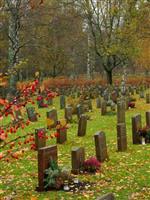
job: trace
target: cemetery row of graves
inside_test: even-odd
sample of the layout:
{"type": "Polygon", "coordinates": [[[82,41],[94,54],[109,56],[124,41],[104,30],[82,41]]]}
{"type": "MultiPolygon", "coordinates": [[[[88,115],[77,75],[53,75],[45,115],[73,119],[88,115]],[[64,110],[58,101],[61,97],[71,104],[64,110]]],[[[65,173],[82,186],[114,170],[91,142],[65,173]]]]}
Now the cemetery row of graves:
{"type": "Polygon", "coordinates": [[[0,175],[0,194],[2,199],[100,199],[98,200],[107,199],[149,199],[150,193],[150,181],[148,177],[150,172],[148,157],[150,138],[150,96],[149,85],[130,86],[125,90],[117,86],[111,87],[96,85],[85,86],[81,88],[77,86],[64,88],[58,88],[55,90],[48,89],[41,90],[38,81],[35,81],[22,89],[17,96],[9,101],[5,100],[1,101],[1,113],[0,118],[1,122],[0,135],[0,160],[2,168],[0,175]]]}

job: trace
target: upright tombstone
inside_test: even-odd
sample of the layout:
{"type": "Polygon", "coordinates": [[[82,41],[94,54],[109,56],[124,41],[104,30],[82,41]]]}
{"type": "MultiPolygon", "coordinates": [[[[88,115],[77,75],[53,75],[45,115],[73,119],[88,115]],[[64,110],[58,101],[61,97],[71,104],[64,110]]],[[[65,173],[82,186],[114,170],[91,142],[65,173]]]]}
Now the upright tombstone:
{"type": "Polygon", "coordinates": [[[78,125],[78,136],[85,136],[86,135],[87,121],[87,116],[83,114],[80,116],[80,117],[78,125]]]}
{"type": "Polygon", "coordinates": [[[95,141],[95,145],[96,155],[97,159],[101,162],[104,162],[108,157],[107,148],[106,141],[106,137],[104,132],[97,132],[94,136],[95,141]]]}
{"type": "Polygon", "coordinates": [[[47,101],[47,105],[51,106],[52,104],[53,106],[53,99],[52,98],[48,98],[47,101]]]}
{"type": "Polygon", "coordinates": [[[141,116],[142,115],[138,114],[132,117],[132,136],[133,144],[141,144],[141,140],[138,132],[139,129],[143,127],[142,126],[141,116]]]}
{"type": "Polygon", "coordinates": [[[57,124],[58,118],[57,114],[57,110],[55,109],[53,109],[48,112],[47,113],[47,128],[55,128],[57,124]]]}
{"type": "Polygon", "coordinates": [[[130,97],[128,96],[126,96],[125,101],[125,110],[128,110],[129,108],[130,97]]]}
{"type": "Polygon", "coordinates": [[[18,110],[16,110],[15,113],[15,117],[16,121],[20,121],[23,120],[22,114],[20,109],[18,110]]]}
{"type": "Polygon", "coordinates": [[[140,95],[139,93],[140,97],[140,98],[144,98],[145,94],[144,96],[144,90],[142,90],[144,89],[140,90],[140,95]]]}
{"type": "Polygon", "coordinates": [[[118,151],[126,151],[127,149],[127,143],[126,128],[126,124],[124,123],[118,123],[117,126],[117,147],[118,151]]]}
{"type": "Polygon", "coordinates": [[[134,95],[134,88],[132,87],[131,86],[130,91],[131,95],[134,95]]]}
{"type": "Polygon", "coordinates": [[[36,122],[37,120],[37,115],[35,111],[35,108],[33,107],[28,107],[27,109],[26,107],[28,118],[31,122],[36,122]]]}
{"type": "Polygon", "coordinates": [[[77,107],[77,116],[79,120],[80,118],[80,117],[83,113],[83,106],[80,104],[78,104],[77,107]]]}
{"type": "Polygon", "coordinates": [[[83,164],[85,160],[85,151],[83,147],[73,147],[72,150],[71,154],[72,162],[72,173],[75,174],[79,174],[83,166],[83,164]]]}
{"type": "Polygon", "coordinates": [[[150,126],[150,111],[147,111],[146,114],[146,124],[149,128],[150,126]]]}
{"type": "Polygon", "coordinates": [[[35,140],[36,150],[37,150],[46,146],[46,132],[45,128],[38,128],[40,129],[35,129],[35,140]]]}
{"type": "Polygon", "coordinates": [[[146,94],[146,103],[149,104],[150,104],[150,93],[146,94]]]}
{"type": "Polygon", "coordinates": [[[139,88],[137,87],[134,89],[136,90],[136,94],[139,94],[139,88]]]}
{"type": "Polygon", "coordinates": [[[109,100],[109,93],[108,88],[104,90],[103,95],[104,100],[107,101],[109,100]]]}
{"type": "Polygon", "coordinates": [[[92,104],[92,100],[90,99],[89,98],[88,103],[89,110],[92,110],[93,108],[92,104]]]}
{"type": "Polygon", "coordinates": [[[60,98],[60,109],[64,109],[66,105],[66,100],[65,95],[61,95],[60,98]]]}
{"type": "Polygon", "coordinates": [[[116,111],[116,105],[113,101],[110,106],[111,107],[111,111],[116,111]]]}
{"type": "Polygon", "coordinates": [[[57,162],[58,157],[57,154],[57,146],[55,145],[51,146],[45,147],[39,149],[38,152],[38,184],[37,191],[41,192],[45,190],[44,186],[45,170],[49,168],[50,164],[50,161],[53,160],[57,162]]]}
{"type": "Polygon", "coordinates": [[[114,90],[111,94],[111,98],[114,103],[117,103],[117,92],[115,91],[114,90]]]}
{"type": "Polygon", "coordinates": [[[102,196],[97,198],[96,200],[115,200],[115,197],[113,193],[110,193],[106,194],[102,196]]]}
{"type": "Polygon", "coordinates": [[[117,104],[117,123],[125,123],[125,102],[123,101],[119,101],[117,104]]]}
{"type": "Polygon", "coordinates": [[[97,108],[101,108],[101,99],[102,98],[98,97],[96,99],[96,106],[97,108]]]}
{"type": "Polygon", "coordinates": [[[71,106],[67,106],[65,109],[65,118],[67,122],[67,123],[71,123],[72,121],[72,114],[73,110],[71,106]]]}
{"type": "Polygon", "coordinates": [[[67,140],[67,129],[65,128],[61,128],[63,129],[58,129],[57,131],[58,135],[57,140],[57,144],[62,144],[66,142],[67,140]]]}
{"type": "Polygon", "coordinates": [[[107,104],[105,100],[102,100],[101,105],[101,114],[102,116],[106,115],[107,111],[107,104]]]}

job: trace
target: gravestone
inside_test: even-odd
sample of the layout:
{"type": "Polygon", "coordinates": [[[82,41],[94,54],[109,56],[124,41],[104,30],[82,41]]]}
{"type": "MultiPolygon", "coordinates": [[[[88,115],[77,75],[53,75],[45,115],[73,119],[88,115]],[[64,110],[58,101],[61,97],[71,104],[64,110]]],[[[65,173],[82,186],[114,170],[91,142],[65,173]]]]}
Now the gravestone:
{"type": "Polygon", "coordinates": [[[104,90],[103,95],[104,100],[107,101],[109,100],[109,93],[108,88],[104,90]]]}
{"type": "Polygon", "coordinates": [[[66,105],[66,100],[65,95],[61,95],[60,98],[60,109],[64,109],[66,105]]]}
{"type": "Polygon", "coordinates": [[[18,121],[24,120],[23,119],[22,115],[21,110],[16,110],[15,113],[15,120],[18,121]]]}
{"type": "Polygon", "coordinates": [[[117,104],[117,123],[125,123],[125,102],[123,101],[119,101],[117,104]]]}
{"type": "Polygon", "coordinates": [[[73,147],[72,150],[71,154],[72,160],[72,173],[75,174],[79,174],[82,169],[84,161],[85,161],[85,151],[83,147],[73,147]]]}
{"type": "Polygon", "coordinates": [[[98,97],[96,99],[96,108],[101,108],[101,99],[102,98],[98,97]]]}
{"type": "Polygon", "coordinates": [[[150,126],[150,111],[147,111],[146,114],[146,124],[149,128],[150,126]]]}
{"type": "Polygon", "coordinates": [[[107,111],[107,104],[105,100],[102,100],[101,105],[101,113],[102,117],[104,115],[106,115],[107,111]]]}
{"type": "Polygon", "coordinates": [[[78,125],[78,136],[85,136],[86,135],[87,121],[87,116],[83,114],[80,116],[80,117],[78,125]]]}
{"type": "Polygon", "coordinates": [[[129,93],[132,95],[134,95],[134,88],[133,87],[129,87],[129,93]]]}
{"type": "Polygon", "coordinates": [[[111,111],[116,111],[116,105],[113,101],[111,104],[111,111]]]}
{"type": "Polygon", "coordinates": [[[115,197],[113,193],[109,193],[107,194],[97,198],[96,200],[115,200],[115,197]]]}
{"type": "Polygon", "coordinates": [[[127,143],[126,128],[126,124],[124,123],[118,123],[117,126],[117,143],[118,151],[126,151],[127,149],[127,143]]]}
{"type": "Polygon", "coordinates": [[[63,129],[58,129],[57,132],[58,133],[57,142],[58,144],[62,144],[66,142],[67,140],[67,129],[65,128],[61,128],[63,129]]]}
{"type": "Polygon", "coordinates": [[[92,100],[90,99],[86,101],[88,102],[87,103],[90,111],[91,110],[93,109],[92,103],[92,100]]]}
{"type": "Polygon", "coordinates": [[[139,88],[135,88],[136,92],[136,94],[139,94],[139,88]]]}
{"type": "Polygon", "coordinates": [[[139,129],[142,128],[141,116],[142,115],[138,114],[132,117],[132,136],[133,144],[141,144],[141,140],[139,135],[138,132],[139,129]]]}
{"type": "Polygon", "coordinates": [[[144,90],[141,90],[139,96],[140,94],[140,98],[144,98],[145,94],[144,96],[144,90]]]}
{"type": "Polygon", "coordinates": [[[104,162],[108,157],[107,148],[106,141],[106,137],[104,132],[97,132],[94,136],[95,141],[95,145],[96,155],[97,159],[101,162],[104,162]]]}
{"type": "Polygon", "coordinates": [[[83,108],[84,113],[85,112],[90,112],[88,111],[92,110],[92,103],[91,99],[87,99],[89,100],[85,100],[82,102],[83,108]]]}
{"type": "Polygon", "coordinates": [[[111,100],[115,103],[117,103],[117,95],[116,91],[113,91],[111,95],[111,100]]]}
{"type": "Polygon", "coordinates": [[[146,94],[146,103],[149,104],[150,104],[150,93],[146,94]]]}
{"type": "Polygon", "coordinates": [[[125,109],[128,110],[129,108],[130,97],[128,96],[126,96],[125,101],[125,109]]]}
{"type": "Polygon", "coordinates": [[[48,106],[53,105],[53,99],[52,98],[48,98],[47,101],[47,105],[50,105],[48,106]]]}
{"type": "Polygon", "coordinates": [[[78,104],[76,110],[77,108],[77,116],[79,120],[80,118],[80,117],[83,113],[83,106],[80,104],[78,104]]]}
{"type": "Polygon", "coordinates": [[[38,128],[40,129],[35,129],[35,140],[36,150],[40,149],[41,148],[46,146],[46,132],[45,128],[38,128]]]}
{"type": "Polygon", "coordinates": [[[72,121],[72,114],[73,110],[71,106],[67,106],[65,109],[65,118],[67,122],[67,123],[71,123],[72,121]]]}
{"type": "Polygon", "coordinates": [[[58,118],[57,114],[57,110],[55,109],[53,109],[48,112],[47,113],[47,128],[55,128],[57,124],[58,118]]]}
{"type": "Polygon", "coordinates": [[[50,162],[51,160],[55,160],[57,163],[57,146],[55,145],[51,146],[45,147],[39,149],[38,152],[38,184],[37,191],[41,192],[45,190],[44,186],[45,170],[50,166],[50,162]]]}
{"type": "Polygon", "coordinates": [[[36,122],[37,120],[37,115],[35,111],[35,108],[33,107],[28,107],[27,109],[26,107],[28,118],[31,122],[36,122]]]}

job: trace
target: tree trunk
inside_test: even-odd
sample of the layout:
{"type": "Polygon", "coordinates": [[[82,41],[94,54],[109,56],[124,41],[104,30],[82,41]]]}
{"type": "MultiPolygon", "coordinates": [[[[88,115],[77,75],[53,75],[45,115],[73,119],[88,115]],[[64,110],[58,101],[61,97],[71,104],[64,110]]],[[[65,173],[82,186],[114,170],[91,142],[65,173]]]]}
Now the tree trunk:
{"type": "Polygon", "coordinates": [[[16,91],[17,75],[15,70],[14,69],[15,65],[18,64],[18,60],[19,60],[18,56],[19,50],[19,37],[20,21],[19,12],[17,7],[16,6],[15,2],[11,1],[11,2],[8,6],[10,12],[9,25],[8,36],[9,34],[9,43],[8,56],[9,68],[10,72],[9,85],[9,93],[14,96],[16,91]]]}
{"type": "Polygon", "coordinates": [[[108,71],[106,71],[107,75],[107,82],[108,84],[112,85],[113,81],[112,80],[112,70],[108,71]]]}

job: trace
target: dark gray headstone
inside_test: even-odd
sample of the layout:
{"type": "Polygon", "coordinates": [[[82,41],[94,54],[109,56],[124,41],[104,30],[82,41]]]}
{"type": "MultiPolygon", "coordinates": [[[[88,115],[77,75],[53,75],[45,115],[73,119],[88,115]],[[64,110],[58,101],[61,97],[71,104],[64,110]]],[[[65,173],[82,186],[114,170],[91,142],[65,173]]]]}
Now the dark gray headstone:
{"type": "Polygon", "coordinates": [[[85,136],[86,135],[87,121],[87,116],[83,114],[80,116],[80,117],[78,125],[78,136],[85,136]]]}
{"type": "Polygon", "coordinates": [[[139,129],[143,127],[142,126],[141,116],[142,115],[138,114],[132,117],[132,134],[133,144],[141,144],[141,140],[139,135],[138,132],[139,129]]]}
{"type": "Polygon", "coordinates": [[[96,200],[115,200],[115,197],[113,193],[109,193],[107,194],[97,198],[96,200]]]}
{"type": "Polygon", "coordinates": [[[83,164],[85,160],[85,151],[83,147],[76,147],[72,148],[71,156],[72,158],[72,173],[77,174],[79,174],[83,166],[83,164]]]}
{"type": "Polygon", "coordinates": [[[102,100],[101,105],[101,113],[102,117],[104,115],[106,115],[107,111],[107,104],[105,100],[102,100]]]}
{"type": "Polygon", "coordinates": [[[117,143],[118,151],[126,151],[127,149],[127,143],[126,128],[126,124],[124,123],[121,123],[117,124],[117,143]]]}
{"type": "Polygon", "coordinates": [[[114,103],[117,103],[117,95],[116,91],[113,91],[111,95],[111,98],[114,103]]]}
{"type": "Polygon", "coordinates": [[[140,98],[144,98],[145,97],[144,93],[144,90],[141,90],[140,93],[140,98]]]}
{"type": "Polygon", "coordinates": [[[47,105],[50,105],[48,106],[53,105],[53,99],[52,98],[48,98],[47,103],[47,105]]]}
{"type": "Polygon", "coordinates": [[[80,118],[80,117],[83,113],[83,106],[80,104],[78,104],[77,107],[77,116],[79,120],[80,118]]]}
{"type": "Polygon", "coordinates": [[[71,106],[67,106],[65,109],[65,118],[67,122],[67,123],[71,123],[72,121],[72,116],[73,108],[71,106]]]}
{"type": "Polygon", "coordinates": [[[61,95],[60,98],[60,109],[64,109],[66,105],[66,99],[64,95],[61,95]]]}
{"type": "Polygon", "coordinates": [[[99,97],[97,98],[96,99],[96,106],[97,108],[101,108],[101,98],[99,97]]]}
{"type": "Polygon", "coordinates": [[[119,101],[117,104],[117,123],[125,123],[125,102],[123,101],[119,101]]]}
{"type": "Polygon", "coordinates": [[[15,117],[16,121],[20,121],[24,119],[23,118],[22,115],[21,110],[16,110],[15,113],[15,117]]]}
{"type": "Polygon", "coordinates": [[[62,144],[66,142],[67,140],[67,130],[68,129],[65,128],[57,130],[58,134],[57,141],[58,144],[62,144]]]}
{"type": "Polygon", "coordinates": [[[38,128],[40,129],[35,129],[35,140],[36,150],[38,150],[38,149],[46,146],[46,132],[45,128],[38,128]]]}
{"type": "Polygon", "coordinates": [[[95,141],[95,145],[96,155],[97,159],[101,162],[104,162],[108,157],[107,148],[106,141],[106,137],[104,132],[97,132],[94,136],[95,141]]]}
{"type": "Polygon", "coordinates": [[[55,109],[53,109],[48,112],[47,113],[47,128],[55,128],[57,124],[58,118],[57,114],[57,110],[55,109]]]}
{"type": "Polygon", "coordinates": [[[36,122],[37,120],[37,115],[35,111],[35,108],[33,107],[29,107],[25,110],[27,110],[28,119],[32,122],[36,122]]]}
{"type": "Polygon", "coordinates": [[[149,104],[150,104],[150,93],[146,94],[146,103],[149,104]]]}
{"type": "Polygon", "coordinates": [[[146,114],[146,124],[149,128],[150,126],[150,111],[147,111],[146,114]]]}

